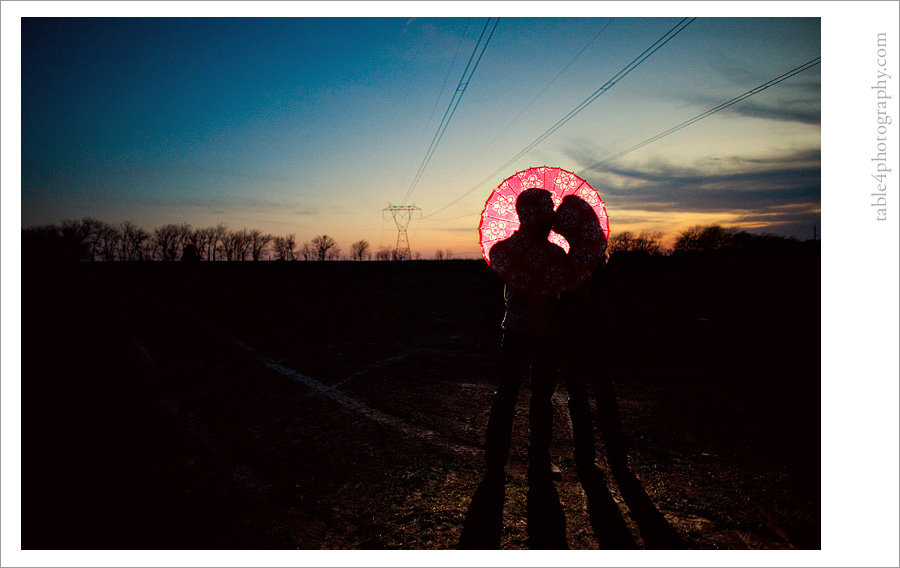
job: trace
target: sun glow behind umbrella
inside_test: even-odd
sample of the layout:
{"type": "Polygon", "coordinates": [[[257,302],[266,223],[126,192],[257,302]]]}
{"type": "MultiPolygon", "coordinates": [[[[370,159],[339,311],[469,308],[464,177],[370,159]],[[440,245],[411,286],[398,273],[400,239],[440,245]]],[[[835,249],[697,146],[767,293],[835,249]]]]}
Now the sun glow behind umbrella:
{"type": "MultiPolygon", "coordinates": [[[[541,188],[549,191],[554,203],[554,208],[558,208],[564,197],[571,195],[579,197],[589,204],[599,220],[604,239],[608,238],[609,226],[606,208],[598,193],[584,180],[573,173],[554,167],[540,166],[520,171],[506,179],[492,192],[485,204],[479,227],[480,243],[484,259],[490,264],[490,250],[495,244],[508,238],[519,228],[520,223],[516,210],[516,200],[521,192],[530,188],[541,188]]],[[[568,252],[569,244],[563,236],[551,230],[548,240],[558,245],[568,252]]]]}

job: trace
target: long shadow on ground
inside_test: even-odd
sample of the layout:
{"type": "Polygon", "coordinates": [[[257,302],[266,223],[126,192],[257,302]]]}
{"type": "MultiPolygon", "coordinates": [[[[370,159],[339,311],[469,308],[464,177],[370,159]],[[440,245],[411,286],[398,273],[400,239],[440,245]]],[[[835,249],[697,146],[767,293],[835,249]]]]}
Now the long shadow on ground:
{"type": "Polygon", "coordinates": [[[532,482],[527,493],[526,506],[528,545],[529,549],[550,550],[569,549],[566,537],[566,526],[564,512],[559,499],[559,495],[552,480],[548,479],[538,482],[532,482]]]}
{"type": "Polygon", "coordinates": [[[600,549],[614,550],[633,549],[639,548],[634,539],[617,505],[608,489],[605,476],[598,468],[593,467],[588,470],[581,472],[581,481],[588,500],[588,510],[592,527],[600,549]]]}
{"type": "Polygon", "coordinates": [[[630,511],[630,515],[638,525],[646,549],[660,549],[669,550],[686,548],[680,537],[653,503],[639,480],[627,469],[622,468],[614,471],[614,476],[620,491],[630,511]]]}
{"type": "Polygon", "coordinates": [[[458,548],[468,550],[499,550],[503,523],[503,509],[505,497],[505,480],[485,478],[476,489],[467,512],[458,548]]]}

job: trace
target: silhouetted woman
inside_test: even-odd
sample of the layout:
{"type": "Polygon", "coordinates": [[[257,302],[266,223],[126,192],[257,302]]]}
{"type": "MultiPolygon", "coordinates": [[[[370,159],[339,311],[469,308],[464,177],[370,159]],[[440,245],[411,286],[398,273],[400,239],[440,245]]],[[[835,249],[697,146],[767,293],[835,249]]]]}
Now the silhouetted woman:
{"type": "Polygon", "coordinates": [[[602,369],[607,329],[607,317],[603,285],[603,270],[607,254],[607,242],[596,214],[587,202],[577,196],[566,196],[557,210],[557,222],[553,229],[565,237],[570,246],[567,258],[567,284],[560,296],[561,326],[568,340],[560,364],[569,394],[568,404],[573,428],[573,441],[576,466],[582,477],[594,468],[595,452],[594,430],[589,401],[589,391],[593,389],[598,411],[598,423],[602,433],[608,463],[613,470],[627,468],[626,455],[614,384],[602,369]]]}

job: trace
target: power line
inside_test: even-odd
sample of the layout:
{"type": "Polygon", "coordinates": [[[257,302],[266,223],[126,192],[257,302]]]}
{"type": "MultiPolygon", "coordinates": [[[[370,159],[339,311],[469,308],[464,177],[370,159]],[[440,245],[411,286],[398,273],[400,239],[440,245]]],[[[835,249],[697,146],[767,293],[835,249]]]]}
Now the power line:
{"type": "MultiPolygon", "coordinates": [[[[407,168],[408,174],[414,160],[422,146],[427,128],[434,116],[435,112],[442,97],[451,73],[455,64],[461,48],[466,36],[468,35],[468,31],[471,24],[471,19],[462,35],[461,36],[452,60],[445,76],[439,93],[436,98],[429,117],[422,130],[418,144],[407,168]]],[[[404,182],[406,176],[404,174],[404,182]]]]}
{"type": "Polygon", "coordinates": [[[481,151],[477,152],[475,156],[457,172],[454,176],[462,172],[516,122],[556,81],[599,37],[611,24],[613,20],[611,17],[607,22],[561,70],[550,81],[546,82],[543,87],[527,105],[520,110],[518,114],[483,147],[481,151]]]}
{"type": "Polygon", "coordinates": [[[433,155],[466,89],[484,53],[499,22],[499,18],[496,19],[485,41],[481,44],[492,18],[488,18],[475,46],[458,85],[432,141],[414,178],[401,203],[405,204],[414,190],[433,155]],[[477,59],[474,58],[478,53],[477,59]],[[475,60],[474,65],[471,64],[475,60]]]}
{"type": "MultiPolygon", "coordinates": [[[[820,63],[820,56],[748,91],[673,127],[594,164],[580,171],[577,175],[582,177],[591,170],[601,167],[618,158],[671,134],[750,97],[791,77],[809,69],[820,63]]],[[[458,199],[449,205],[426,217],[427,219],[460,200],[458,199]]],[[[474,212],[465,215],[448,219],[432,219],[435,220],[449,220],[472,215],[478,212],[474,212]]],[[[465,194],[461,198],[478,188],[483,182],[465,194]]]]}
{"type": "Polygon", "coordinates": [[[623,69],[591,95],[530,144],[493,173],[490,177],[503,170],[540,143],[573,118],[637,67],[691,23],[695,18],[685,18],[623,69]]]}
{"type": "Polygon", "coordinates": [[[629,63],[593,93],[512,158],[487,176],[477,184],[450,203],[423,218],[429,218],[453,205],[479,188],[488,181],[542,142],[616,84],[692,23],[697,18],[684,18],[637,57],[629,63]]]}
{"type": "Polygon", "coordinates": [[[630,147],[591,165],[583,169],[578,175],[582,175],[589,171],[603,166],[614,160],[697,122],[703,119],[783,81],[820,63],[820,58],[816,58],[793,69],[734,98],[652,137],[630,147]]]}

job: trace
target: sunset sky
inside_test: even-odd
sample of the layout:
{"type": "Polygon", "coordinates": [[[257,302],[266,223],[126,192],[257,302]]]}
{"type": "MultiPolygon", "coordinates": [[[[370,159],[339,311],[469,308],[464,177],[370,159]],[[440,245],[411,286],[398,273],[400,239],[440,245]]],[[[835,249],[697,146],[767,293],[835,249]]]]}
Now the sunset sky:
{"type": "MultiPolygon", "coordinates": [[[[91,216],[113,224],[128,220],[149,230],[166,223],[256,228],[304,242],[323,232],[335,236],[345,252],[355,240],[367,239],[375,249],[396,243],[396,227],[382,212],[389,203],[420,206],[424,217],[410,226],[411,247],[426,257],[448,248],[458,257],[479,257],[477,226],[484,201],[502,179],[532,165],[554,165],[585,176],[607,203],[611,231],[656,229],[671,237],[690,225],[716,223],[808,239],[816,229],[822,241],[822,321],[800,333],[822,333],[822,378],[822,409],[823,551],[772,551],[775,566],[897,565],[898,342],[900,230],[897,204],[900,5],[896,1],[702,2],[577,2],[2,2],[2,261],[2,486],[3,565],[130,566],[114,554],[30,551],[13,556],[9,549],[20,543],[21,349],[20,227],[91,216]],[[876,222],[872,201],[877,112],[874,85],[882,69],[891,76],[887,140],[893,171],[888,178],[889,220],[876,222]],[[820,56],[823,62],[758,94],[594,170],[590,166],[668,130],[820,56]],[[500,20],[419,182],[412,185],[489,17],[500,20]],[[675,25],[690,15],[699,18],[538,144],[533,145],[675,25]],[[883,69],[877,55],[879,32],[890,40],[883,69]],[[199,17],[190,21],[148,16],[199,17]]],[[[217,557],[223,564],[296,566],[296,551],[228,551],[217,557]]],[[[601,556],[565,557],[570,565],[673,563],[671,554],[630,556],[603,551],[601,556]]],[[[208,566],[210,552],[141,551],[138,563],[208,566]]],[[[696,566],[755,565],[759,551],[728,551],[728,555],[680,557],[674,561],[696,566]]],[[[358,556],[314,557],[323,567],[373,563],[371,551],[358,556]]],[[[408,556],[383,565],[428,565],[434,557],[408,556]]],[[[502,560],[479,552],[461,562],[502,565],[502,560]]],[[[559,565],[559,551],[546,551],[546,565],[559,565]]]]}
{"type": "Polygon", "coordinates": [[[456,257],[479,257],[477,222],[486,197],[504,178],[530,166],[551,165],[578,173],[597,189],[609,209],[611,231],[658,229],[670,239],[687,226],[713,223],[805,239],[821,233],[820,64],[718,113],[597,168],[589,167],[821,56],[820,18],[698,18],[528,152],[522,153],[673,28],[683,17],[503,17],[269,18],[31,18],[22,20],[22,226],[30,226],[89,216],[114,224],[128,220],[148,230],[171,222],[203,227],[222,222],[232,229],[257,228],[275,235],[295,234],[299,244],[323,233],[334,236],[345,252],[355,240],[366,239],[375,249],[396,244],[397,228],[383,209],[390,204],[422,208],[408,228],[412,249],[427,258],[437,249],[450,249],[456,257]],[[451,108],[456,92],[455,110],[437,139],[442,118],[451,108]],[[457,92],[471,57],[467,84],[457,92]]]}

